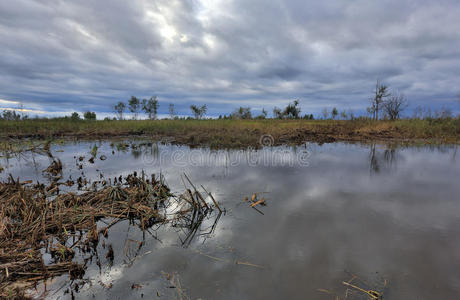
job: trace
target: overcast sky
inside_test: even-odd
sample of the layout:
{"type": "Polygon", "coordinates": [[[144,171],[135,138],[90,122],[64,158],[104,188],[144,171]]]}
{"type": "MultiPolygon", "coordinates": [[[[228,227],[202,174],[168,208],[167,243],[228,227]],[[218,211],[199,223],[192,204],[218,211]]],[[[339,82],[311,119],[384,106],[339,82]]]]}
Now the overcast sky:
{"type": "Polygon", "coordinates": [[[404,93],[409,100],[412,108],[419,105],[437,108],[448,106],[460,112],[455,96],[460,93],[460,2],[456,0],[322,0],[183,0],[119,0],[103,1],[16,0],[0,2],[0,108],[17,107],[20,101],[31,114],[60,115],[75,111],[94,110],[101,116],[111,112],[116,101],[127,101],[132,94],[143,99],[157,94],[160,104],[160,112],[167,115],[169,103],[174,103],[178,114],[189,114],[189,104],[207,104],[210,116],[228,113],[238,106],[251,106],[255,112],[263,108],[269,111],[275,106],[283,106],[296,98],[300,99],[302,113],[319,113],[325,107],[352,110],[358,113],[364,111],[377,79],[404,93]]]}

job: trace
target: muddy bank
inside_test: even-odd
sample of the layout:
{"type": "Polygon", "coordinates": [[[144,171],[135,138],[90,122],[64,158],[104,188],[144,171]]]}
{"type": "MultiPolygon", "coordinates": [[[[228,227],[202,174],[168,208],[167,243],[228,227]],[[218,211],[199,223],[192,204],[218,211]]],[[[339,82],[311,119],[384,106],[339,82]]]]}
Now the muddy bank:
{"type": "Polygon", "coordinates": [[[132,138],[137,138],[179,145],[186,145],[192,147],[209,147],[215,149],[247,148],[245,147],[259,148],[265,146],[296,145],[301,145],[307,143],[315,143],[320,144],[339,142],[380,143],[390,143],[406,145],[427,144],[457,144],[460,140],[453,138],[440,138],[436,137],[428,138],[415,138],[397,134],[388,131],[380,132],[343,132],[333,129],[327,131],[321,130],[321,131],[306,129],[295,129],[287,132],[270,134],[257,130],[247,131],[239,136],[237,135],[227,135],[224,129],[223,133],[213,132],[191,132],[184,134],[177,135],[161,134],[153,134],[144,132],[114,133],[97,133],[93,134],[77,133],[55,133],[51,135],[11,135],[7,137],[0,138],[1,142],[10,142],[18,140],[33,140],[40,141],[53,139],[57,140],[61,139],[66,140],[102,140],[106,139],[115,140],[122,140],[132,138]]]}
{"type": "Polygon", "coordinates": [[[0,132],[0,140],[15,139],[56,139],[60,138],[75,139],[98,139],[134,136],[164,141],[175,144],[182,144],[192,146],[208,146],[212,148],[228,148],[255,147],[286,144],[297,145],[307,142],[321,143],[344,142],[379,142],[418,143],[438,144],[443,143],[458,143],[460,139],[460,119],[450,119],[446,120],[415,120],[381,121],[360,120],[350,121],[319,120],[315,121],[297,120],[161,120],[151,121],[147,120],[131,121],[93,121],[67,122],[51,120],[45,121],[39,120],[35,121],[3,122],[0,132]]]}

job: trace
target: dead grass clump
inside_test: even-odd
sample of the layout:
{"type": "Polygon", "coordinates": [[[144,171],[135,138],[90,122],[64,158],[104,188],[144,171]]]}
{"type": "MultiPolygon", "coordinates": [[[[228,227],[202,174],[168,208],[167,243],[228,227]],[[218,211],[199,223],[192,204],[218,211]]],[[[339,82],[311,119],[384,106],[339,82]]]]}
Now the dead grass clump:
{"type": "MultiPolygon", "coordinates": [[[[48,186],[15,180],[10,176],[6,182],[0,183],[0,298],[25,298],[24,289],[33,287],[36,282],[67,273],[72,278],[81,278],[84,274],[85,266],[72,261],[78,248],[86,253],[98,244],[100,235],[107,236],[110,227],[120,221],[128,219],[135,221],[142,231],[156,224],[176,223],[181,219],[189,219],[196,216],[203,216],[213,208],[210,204],[206,204],[200,195],[194,195],[189,203],[180,197],[176,198],[162,180],[158,180],[154,175],[147,179],[143,175],[139,177],[134,173],[125,177],[123,181],[119,179],[116,185],[103,187],[102,189],[78,194],[69,192],[62,194],[52,186],[56,186],[55,181],[48,186]],[[106,227],[98,229],[96,222],[101,219],[107,219],[112,222],[106,227]],[[180,211],[167,211],[169,206],[177,202],[184,209],[180,211]],[[45,262],[42,257],[42,250],[51,254],[52,262],[45,262]]],[[[49,171],[60,169],[58,160],[54,165],[49,171]]]]}

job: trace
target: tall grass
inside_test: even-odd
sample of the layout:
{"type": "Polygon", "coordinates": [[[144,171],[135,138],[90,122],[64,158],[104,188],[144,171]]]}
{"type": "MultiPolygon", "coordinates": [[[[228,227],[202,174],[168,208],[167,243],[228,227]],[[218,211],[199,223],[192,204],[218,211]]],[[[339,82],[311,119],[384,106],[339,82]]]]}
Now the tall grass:
{"type": "Polygon", "coordinates": [[[453,118],[449,119],[407,119],[392,121],[373,121],[368,119],[348,120],[282,120],[276,119],[254,120],[232,120],[226,119],[208,120],[132,120],[114,121],[110,120],[98,121],[73,121],[66,119],[37,119],[17,121],[8,121],[0,120],[0,137],[39,137],[43,138],[65,136],[107,136],[138,135],[142,134],[160,136],[169,136],[182,139],[186,137],[197,142],[204,139],[208,141],[213,140],[221,141],[230,140],[244,143],[249,140],[253,141],[262,134],[269,134],[278,137],[295,132],[308,132],[325,135],[331,135],[339,138],[348,139],[345,137],[380,137],[402,139],[439,139],[457,142],[460,138],[460,118],[453,118]]]}

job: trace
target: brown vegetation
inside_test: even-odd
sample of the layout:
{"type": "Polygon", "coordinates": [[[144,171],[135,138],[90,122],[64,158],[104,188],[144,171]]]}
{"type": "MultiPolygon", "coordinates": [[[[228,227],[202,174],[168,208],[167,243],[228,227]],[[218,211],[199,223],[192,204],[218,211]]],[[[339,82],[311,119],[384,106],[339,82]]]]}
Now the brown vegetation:
{"type": "Polygon", "coordinates": [[[460,118],[447,118],[445,119],[415,119],[388,121],[381,120],[373,121],[368,119],[348,120],[278,120],[274,119],[260,120],[158,120],[118,121],[91,121],[39,120],[11,121],[0,121],[0,138],[36,138],[40,139],[57,138],[96,138],[134,136],[143,136],[159,140],[165,140],[172,143],[185,144],[193,146],[232,147],[260,146],[260,138],[264,135],[272,135],[274,145],[287,144],[300,144],[306,142],[313,142],[324,143],[338,141],[392,141],[442,143],[456,143],[460,141],[460,118]]]}
{"type": "MultiPolygon", "coordinates": [[[[68,274],[70,279],[81,278],[85,271],[85,265],[73,261],[76,250],[90,255],[93,247],[97,246],[100,236],[107,236],[109,228],[121,220],[129,219],[135,221],[143,231],[156,224],[161,225],[167,224],[189,228],[189,234],[185,239],[190,240],[204,217],[215,207],[221,210],[217,203],[213,205],[206,203],[205,198],[194,188],[193,193],[189,188],[181,197],[174,197],[164,183],[153,175],[149,178],[139,177],[134,173],[124,178],[123,185],[119,178],[116,185],[107,185],[101,189],[82,193],[60,193],[58,186],[62,183],[52,182],[50,186],[17,181],[11,177],[5,182],[0,183],[0,298],[20,299],[27,296],[26,289],[30,289],[38,282],[57,275],[68,274]],[[43,261],[41,250],[52,254],[52,263],[43,261]],[[109,220],[109,225],[99,229],[96,222],[100,219],[109,220]],[[180,207],[172,211],[166,211],[174,201],[180,207]]],[[[110,246],[106,258],[113,260],[113,250],[110,246]]]]}

